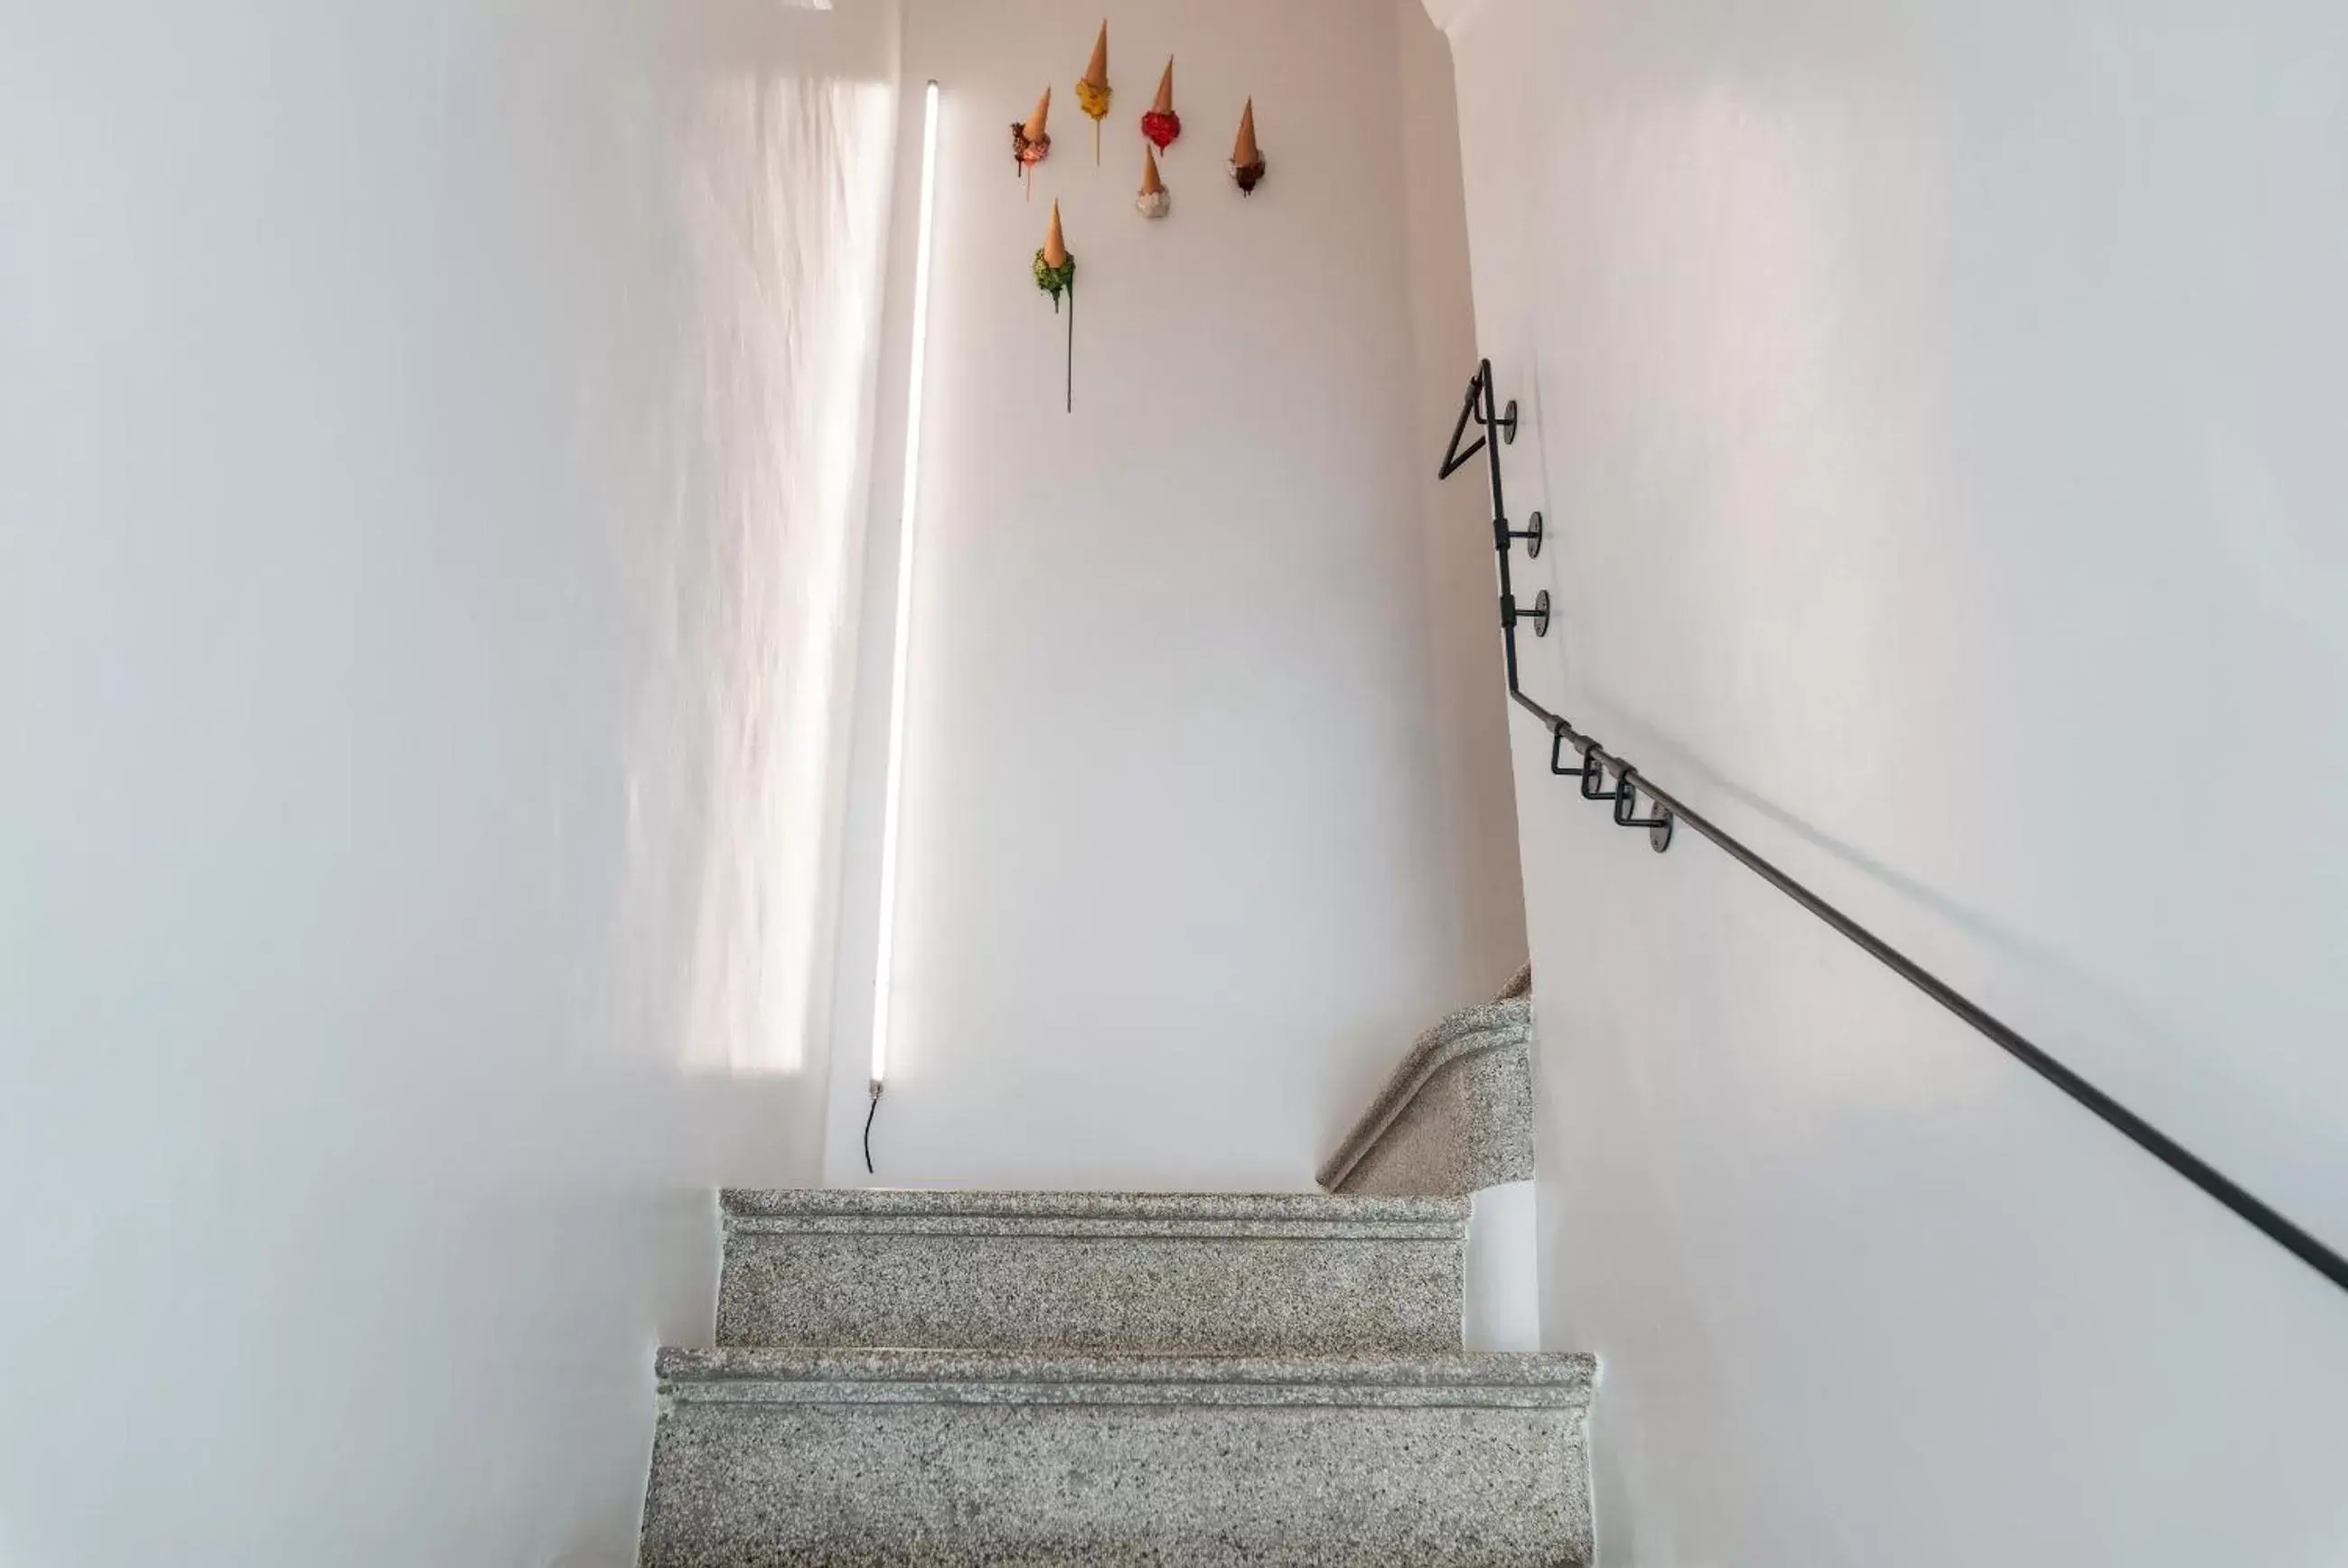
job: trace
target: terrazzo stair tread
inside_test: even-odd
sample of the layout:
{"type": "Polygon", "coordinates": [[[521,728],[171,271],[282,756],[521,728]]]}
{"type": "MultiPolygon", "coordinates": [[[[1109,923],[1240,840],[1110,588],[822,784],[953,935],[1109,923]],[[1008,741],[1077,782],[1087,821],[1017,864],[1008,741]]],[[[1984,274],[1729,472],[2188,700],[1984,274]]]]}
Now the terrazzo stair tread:
{"type": "Polygon", "coordinates": [[[1585,1423],[1595,1368],[1588,1357],[1476,1354],[1222,1358],[757,1348],[661,1352],[662,1409],[645,1512],[643,1568],[771,1568],[782,1564],[1418,1564],[1432,1568],[1578,1568],[1591,1555],[1585,1423]]]}
{"type": "Polygon", "coordinates": [[[1134,1194],[822,1189],[725,1192],[726,1237],[716,1334],[722,1346],[884,1346],[1213,1355],[1433,1353],[1460,1348],[1466,1202],[1447,1197],[1368,1197],[1319,1194],[1134,1194]]]}

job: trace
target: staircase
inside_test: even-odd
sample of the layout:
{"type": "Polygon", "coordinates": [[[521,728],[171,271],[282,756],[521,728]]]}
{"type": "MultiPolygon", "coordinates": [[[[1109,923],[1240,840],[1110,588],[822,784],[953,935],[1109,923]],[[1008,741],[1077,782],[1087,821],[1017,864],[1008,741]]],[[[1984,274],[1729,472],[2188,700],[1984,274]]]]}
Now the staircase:
{"type": "Polygon", "coordinates": [[[641,1546],[644,1568],[738,1568],[786,1564],[1412,1564],[1561,1568],[1591,1556],[1584,1425],[1594,1368],[1586,1356],[1465,1354],[1459,1349],[1465,1199],[1415,1196],[1055,1194],[838,1191],[727,1193],[716,1349],[660,1352],[661,1407],[641,1546]]]}

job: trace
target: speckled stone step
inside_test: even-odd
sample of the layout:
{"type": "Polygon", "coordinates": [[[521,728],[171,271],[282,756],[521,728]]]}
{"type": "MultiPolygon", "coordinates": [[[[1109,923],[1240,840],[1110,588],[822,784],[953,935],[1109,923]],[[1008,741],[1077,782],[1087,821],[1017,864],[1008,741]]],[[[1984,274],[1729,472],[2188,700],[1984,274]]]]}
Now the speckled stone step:
{"type": "Polygon", "coordinates": [[[1274,1564],[1579,1568],[1592,1552],[1584,1424],[1594,1368],[1586,1356],[1456,1355],[1407,1358],[1200,1358],[885,1351],[663,1350],[658,1363],[662,1400],[643,1536],[643,1568],[771,1568],[783,1564],[1274,1564]]]}
{"type": "Polygon", "coordinates": [[[884,1190],[728,1191],[724,1196],[726,1238],[716,1326],[720,1345],[819,1347],[884,1346],[1228,1355],[1342,1353],[1412,1354],[1460,1348],[1465,1200],[1305,1194],[1011,1193],[884,1190]]]}

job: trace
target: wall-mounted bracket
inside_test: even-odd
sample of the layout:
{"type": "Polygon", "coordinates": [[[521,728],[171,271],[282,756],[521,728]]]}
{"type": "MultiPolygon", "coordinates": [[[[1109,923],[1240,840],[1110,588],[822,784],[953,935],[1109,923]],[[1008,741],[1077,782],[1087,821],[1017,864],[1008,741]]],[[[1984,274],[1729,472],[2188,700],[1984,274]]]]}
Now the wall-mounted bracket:
{"type": "Polygon", "coordinates": [[[1578,773],[1581,779],[1580,792],[1585,800],[1599,802],[1617,801],[1622,794],[1621,784],[1612,790],[1601,789],[1604,778],[1603,761],[1605,753],[1595,740],[1585,740],[1581,748],[1585,767],[1578,773]]]}
{"type": "Polygon", "coordinates": [[[1617,826],[1647,828],[1651,847],[1658,854],[1667,851],[1672,839],[1673,822],[1671,811],[1658,804],[1653,816],[1639,819],[1632,815],[1637,796],[1635,769],[1626,763],[1620,764],[1617,789],[1614,794],[1613,819],[1617,826]]]}
{"type": "Polygon", "coordinates": [[[1501,433],[1502,445],[1507,446],[1513,445],[1517,433],[1519,420],[1517,401],[1511,398],[1505,406],[1505,411],[1495,423],[1501,433]]]}
{"type": "Polygon", "coordinates": [[[1531,607],[1520,608],[1512,595],[1502,600],[1502,625],[1504,631],[1512,633],[1515,626],[1520,621],[1532,623],[1537,636],[1547,636],[1551,616],[1550,600],[1549,590],[1543,589],[1537,596],[1531,607]]]}
{"type": "Polygon", "coordinates": [[[1541,551],[1544,531],[1543,514],[1537,510],[1530,515],[1529,528],[1522,530],[1506,530],[1505,537],[1511,539],[1522,539],[1527,541],[1527,554],[1529,559],[1538,559],[1541,551]]]}
{"type": "Polygon", "coordinates": [[[1563,753],[1568,742],[1568,731],[1560,721],[1552,727],[1552,747],[1550,765],[1553,775],[1587,778],[1592,766],[1585,755],[1582,768],[1568,768],[1563,764],[1563,753]]]}

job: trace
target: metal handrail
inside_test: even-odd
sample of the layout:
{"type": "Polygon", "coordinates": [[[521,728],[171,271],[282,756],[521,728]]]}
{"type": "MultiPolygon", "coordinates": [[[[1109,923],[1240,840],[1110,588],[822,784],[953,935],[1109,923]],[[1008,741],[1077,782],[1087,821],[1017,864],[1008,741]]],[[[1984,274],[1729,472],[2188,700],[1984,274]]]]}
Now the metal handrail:
{"type": "Polygon", "coordinates": [[[1532,620],[1545,635],[1550,612],[1545,591],[1536,610],[1519,609],[1513,593],[1509,555],[1514,539],[1539,534],[1511,529],[1505,507],[1499,452],[1515,436],[1518,411],[1512,400],[1503,416],[1496,405],[1490,361],[1483,360],[1471,379],[1438,477],[1447,477],[1480,451],[1486,454],[1508,686],[1509,699],[1540,720],[1551,735],[1551,774],[1578,779],[1583,798],[1612,803],[1612,819],[1617,825],[1644,828],[1656,853],[1669,849],[1675,825],[1684,825],[1726,853],[1973,1030],[2343,1291],[2348,1291],[2348,1260],[2184,1146],[1704,816],[1570,723],[1521,691],[1515,630],[1519,620],[1532,620]],[[1472,424],[1483,432],[1464,452],[1458,444],[1472,424]],[[1641,795],[1654,808],[1648,817],[1635,815],[1641,795]],[[1565,765],[1569,749],[1581,760],[1580,768],[1565,765]],[[1610,768],[1616,778],[1612,790],[1602,787],[1610,768]]]}

